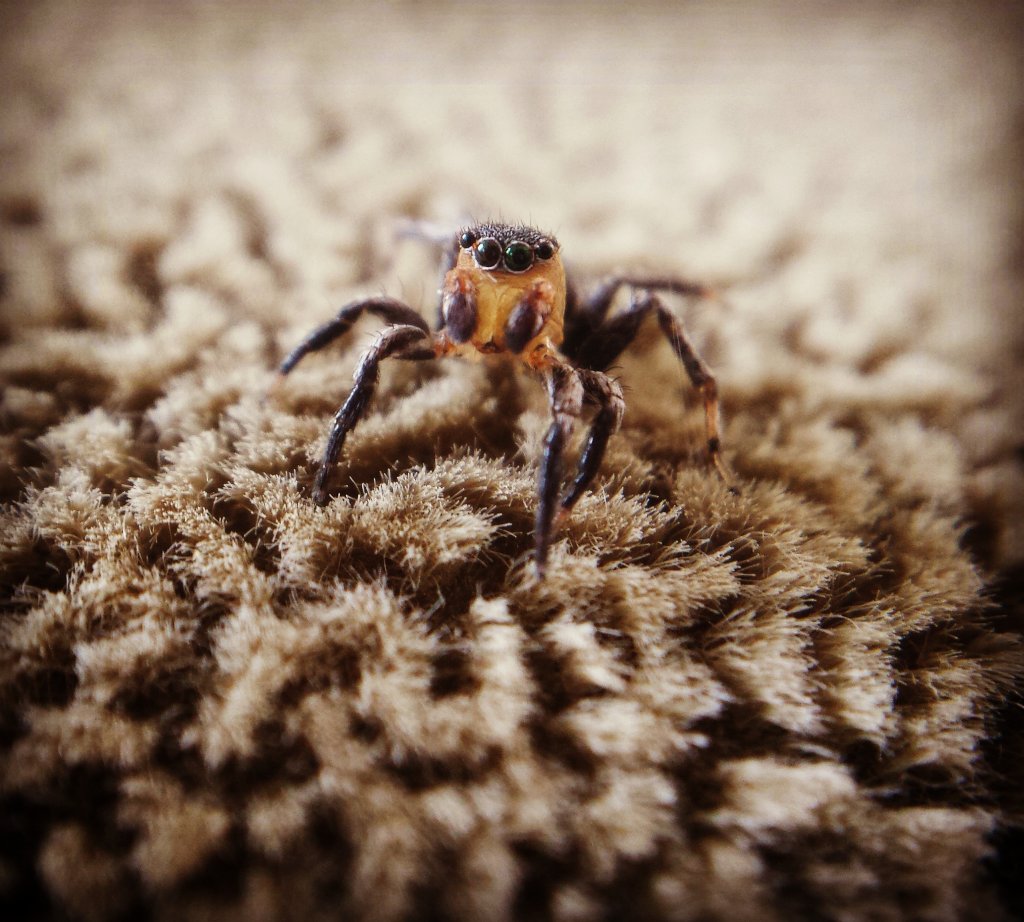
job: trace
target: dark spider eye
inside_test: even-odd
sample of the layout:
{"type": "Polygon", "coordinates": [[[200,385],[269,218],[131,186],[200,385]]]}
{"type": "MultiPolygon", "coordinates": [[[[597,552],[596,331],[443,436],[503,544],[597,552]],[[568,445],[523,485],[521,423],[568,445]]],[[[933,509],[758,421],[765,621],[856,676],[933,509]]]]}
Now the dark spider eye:
{"type": "Polygon", "coordinates": [[[477,242],[474,251],[475,258],[477,265],[484,269],[493,269],[500,263],[502,255],[501,247],[496,239],[489,237],[485,237],[477,242]]]}
{"type": "Polygon", "coordinates": [[[505,265],[510,272],[523,272],[532,265],[534,256],[532,248],[526,243],[519,241],[514,241],[505,248],[504,255],[505,265]]]}
{"type": "Polygon", "coordinates": [[[459,244],[462,249],[467,249],[473,246],[477,239],[476,235],[469,231],[464,231],[459,238],[459,244]]]}
{"type": "Polygon", "coordinates": [[[554,254],[554,248],[550,241],[544,240],[536,246],[536,256],[542,260],[549,260],[554,254]]]}

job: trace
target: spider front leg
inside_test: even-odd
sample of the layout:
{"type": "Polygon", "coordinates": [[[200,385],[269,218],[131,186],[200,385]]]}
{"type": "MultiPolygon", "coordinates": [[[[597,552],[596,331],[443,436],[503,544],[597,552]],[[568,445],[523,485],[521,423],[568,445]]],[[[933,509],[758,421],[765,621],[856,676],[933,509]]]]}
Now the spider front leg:
{"type": "Polygon", "coordinates": [[[544,449],[540,467],[538,490],[539,497],[535,527],[535,566],[538,578],[544,578],[557,501],[560,489],[564,448],[582,411],[584,388],[578,371],[565,363],[552,361],[544,371],[551,406],[552,420],[544,440],[544,449]]]}
{"type": "Polygon", "coordinates": [[[581,495],[589,486],[598,472],[610,437],[618,430],[624,413],[625,405],[621,388],[618,382],[601,372],[577,369],[587,401],[598,405],[598,411],[592,423],[587,443],[580,458],[576,477],[562,500],[557,520],[564,518],[571,510],[581,495]]]}
{"type": "Polygon", "coordinates": [[[651,291],[645,291],[634,300],[626,311],[605,321],[580,342],[576,343],[572,356],[581,367],[596,370],[603,370],[609,367],[634,340],[644,318],[651,313],[655,313],[660,328],[684,367],[691,382],[700,394],[704,405],[706,443],[709,459],[724,482],[734,491],[731,474],[721,454],[720,418],[717,383],[710,369],[694,348],[679,320],[651,291]]]}
{"type": "Polygon", "coordinates": [[[285,376],[308,354],[322,349],[349,331],[364,312],[369,312],[391,324],[415,327],[427,335],[431,332],[428,324],[415,310],[394,298],[379,296],[353,301],[341,308],[334,318],[315,329],[302,340],[282,362],[278,370],[278,381],[285,376]]]}
{"type": "Polygon", "coordinates": [[[327,482],[348,434],[364,415],[378,383],[380,362],[389,357],[411,360],[422,360],[437,357],[438,347],[427,331],[419,326],[409,325],[390,326],[380,333],[374,343],[362,356],[354,376],[355,384],[347,399],[336,415],[329,433],[323,458],[314,483],[312,498],[320,506],[328,503],[327,482]]]}

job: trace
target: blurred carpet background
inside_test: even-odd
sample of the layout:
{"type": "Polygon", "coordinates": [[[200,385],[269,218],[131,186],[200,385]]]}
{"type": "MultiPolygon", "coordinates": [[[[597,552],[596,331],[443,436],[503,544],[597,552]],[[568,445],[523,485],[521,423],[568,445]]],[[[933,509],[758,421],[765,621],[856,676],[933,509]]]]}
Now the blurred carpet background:
{"type": "Polygon", "coordinates": [[[93,1],[0,4],[0,497],[0,894],[17,918],[716,919],[989,919],[1021,915],[1021,564],[1024,560],[1022,230],[1024,19],[1018,4],[615,3],[123,3],[93,1]],[[410,217],[453,228],[469,217],[528,221],[554,233],[583,284],[619,268],[678,273],[717,285],[725,305],[675,303],[720,378],[727,450],[742,490],[731,498],[701,463],[701,410],[653,328],[621,368],[629,408],[597,482],[553,549],[550,580],[537,586],[526,568],[545,398],[528,378],[457,362],[386,370],[374,413],[353,435],[327,511],[307,500],[324,436],[374,324],[298,369],[274,401],[262,401],[274,365],[304,333],[356,295],[388,291],[433,315],[436,253],[395,233],[410,217]]]}

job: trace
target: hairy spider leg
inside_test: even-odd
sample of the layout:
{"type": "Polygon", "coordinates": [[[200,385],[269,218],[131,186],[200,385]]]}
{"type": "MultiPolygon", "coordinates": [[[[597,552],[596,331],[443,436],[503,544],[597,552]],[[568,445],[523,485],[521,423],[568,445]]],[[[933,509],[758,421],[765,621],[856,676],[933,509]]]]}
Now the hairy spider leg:
{"type": "Polygon", "coordinates": [[[399,229],[398,236],[419,241],[440,250],[437,311],[437,328],[444,326],[443,300],[445,283],[448,272],[455,267],[461,249],[457,237],[448,230],[426,221],[410,220],[403,223],[399,229]]]}
{"type": "Polygon", "coordinates": [[[564,448],[582,411],[584,388],[578,372],[570,365],[553,357],[543,372],[551,406],[552,420],[545,437],[539,476],[539,496],[535,524],[535,566],[538,578],[544,579],[557,499],[560,489],[564,448]]]}
{"type": "Polygon", "coordinates": [[[457,238],[452,237],[442,250],[439,266],[438,297],[436,308],[437,319],[436,324],[439,329],[445,324],[444,309],[444,290],[448,273],[455,268],[460,250],[457,238]]]}
{"type": "Polygon", "coordinates": [[[579,300],[573,287],[571,298],[567,297],[566,309],[565,340],[562,347],[564,353],[574,359],[580,346],[594,334],[605,320],[617,293],[624,286],[651,291],[664,291],[684,297],[696,297],[706,299],[718,298],[715,290],[703,284],[675,277],[616,274],[600,282],[584,299],[579,300]]]}
{"type": "Polygon", "coordinates": [[[625,405],[621,388],[617,381],[602,372],[584,369],[577,369],[587,401],[597,405],[598,411],[591,425],[586,445],[579,459],[576,477],[562,500],[558,518],[563,518],[573,507],[581,495],[590,485],[598,471],[611,435],[618,430],[624,413],[625,405]]]}
{"type": "Polygon", "coordinates": [[[312,494],[314,502],[322,506],[328,502],[327,481],[348,434],[364,415],[378,383],[380,362],[389,356],[412,361],[437,358],[438,352],[430,332],[417,325],[397,325],[388,327],[379,333],[375,342],[361,357],[354,376],[354,386],[340,410],[336,414],[329,433],[323,458],[315,480],[312,494]]]}
{"type": "Polygon", "coordinates": [[[399,300],[384,296],[356,300],[343,306],[334,318],[313,330],[284,359],[278,369],[278,379],[283,378],[307,355],[325,347],[349,331],[365,311],[374,314],[390,324],[413,326],[427,334],[431,332],[429,326],[420,314],[399,300]]]}
{"type": "Polygon", "coordinates": [[[724,482],[732,488],[732,476],[721,454],[720,421],[717,383],[710,369],[697,352],[677,317],[650,291],[643,291],[632,302],[627,310],[604,321],[584,340],[576,345],[571,357],[583,368],[599,371],[606,370],[634,340],[642,322],[648,314],[655,313],[660,328],[683,365],[692,384],[700,394],[704,405],[706,442],[709,459],[724,482]]]}

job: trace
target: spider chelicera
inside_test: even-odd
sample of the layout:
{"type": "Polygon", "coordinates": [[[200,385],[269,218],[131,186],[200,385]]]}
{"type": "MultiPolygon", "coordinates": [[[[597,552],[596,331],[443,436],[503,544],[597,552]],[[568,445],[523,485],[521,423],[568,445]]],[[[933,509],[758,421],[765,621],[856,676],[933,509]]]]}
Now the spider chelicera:
{"type": "Polygon", "coordinates": [[[328,503],[327,481],[348,434],[364,414],[375,390],[381,361],[388,357],[411,360],[503,354],[523,363],[543,377],[549,395],[552,419],[545,438],[539,476],[534,559],[538,577],[544,576],[553,529],[558,519],[569,512],[597,473],[609,439],[619,426],[625,409],[621,387],[606,371],[634,339],[643,320],[652,313],[703,400],[707,450],[710,461],[727,484],[731,479],[721,455],[716,380],[688,339],[680,321],[659,299],[657,292],[705,298],[712,293],[702,285],[672,277],[610,276],[582,299],[567,277],[556,238],[528,226],[487,223],[471,225],[446,244],[442,265],[438,328],[435,333],[417,311],[400,301],[383,295],[347,303],[333,319],[311,332],[281,363],[278,376],[287,375],[305,355],[323,348],[347,332],[365,311],[377,316],[389,324],[360,358],[351,392],[334,419],[311,496],[319,506],[328,503]],[[586,404],[596,409],[574,479],[560,499],[564,448],[586,404]],[[634,289],[626,310],[608,317],[615,295],[623,285],[634,289]]]}

